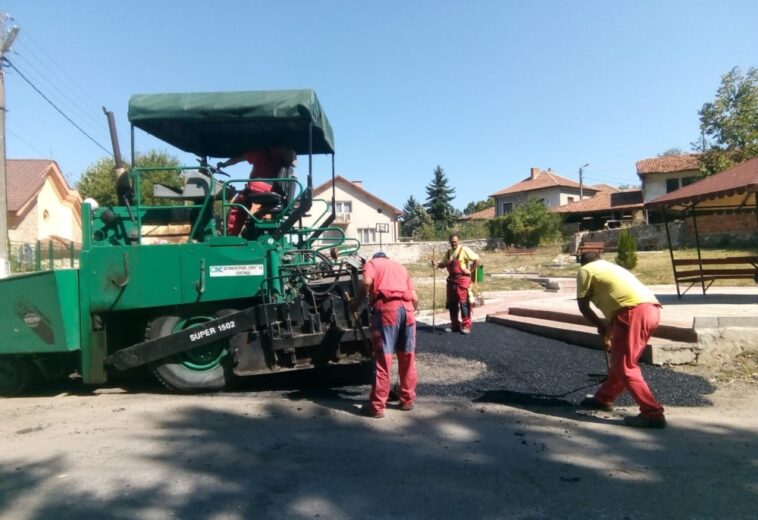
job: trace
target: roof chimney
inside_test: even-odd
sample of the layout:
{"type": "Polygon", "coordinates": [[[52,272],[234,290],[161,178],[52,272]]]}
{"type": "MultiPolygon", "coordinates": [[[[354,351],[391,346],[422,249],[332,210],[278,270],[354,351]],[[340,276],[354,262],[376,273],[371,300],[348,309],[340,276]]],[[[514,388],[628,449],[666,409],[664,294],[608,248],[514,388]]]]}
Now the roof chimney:
{"type": "Polygon", "coordinates": [[[531,169],[531,178],[534,179],[539,175],[541,169],[533,167],[531,169]]]}
{"type": "Polygon", "coordinates": [[[363,181],[361,180],[352,180],[351,182],[356,185],[360,187],[363,187],[363,181]]]}

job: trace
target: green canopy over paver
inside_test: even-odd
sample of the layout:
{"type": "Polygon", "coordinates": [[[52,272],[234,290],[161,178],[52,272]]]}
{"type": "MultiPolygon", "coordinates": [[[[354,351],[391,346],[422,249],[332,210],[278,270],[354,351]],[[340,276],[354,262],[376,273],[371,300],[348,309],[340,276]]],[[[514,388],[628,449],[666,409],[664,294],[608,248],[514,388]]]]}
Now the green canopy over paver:
{"type": "Polygon", "coordinates": [[[331,127],[314,91],[309,89],[297,90],[233,92],[209,93],[140,94],[130,97],[128,114],[130,122],[136,127],[184,151],[203,156],[224,158],[238,156],[244,152],[269,146],[286,145],[300,154],[314,153],[319,154],[334,153],[334,139],[331,127]],[[313,130],[311,151],[309,132],[310,124],[313,130]]]}

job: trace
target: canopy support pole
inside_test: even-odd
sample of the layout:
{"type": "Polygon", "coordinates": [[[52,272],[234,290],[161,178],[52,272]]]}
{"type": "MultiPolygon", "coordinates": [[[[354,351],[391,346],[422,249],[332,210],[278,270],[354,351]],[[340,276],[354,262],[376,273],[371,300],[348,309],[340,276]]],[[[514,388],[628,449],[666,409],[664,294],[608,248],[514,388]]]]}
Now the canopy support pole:
{"type": "Polygon", "coordinates": [[[664,206],[663,211],[664,224],[670,256],[674,278],[678,297],[680,300],[682,296],[680,292],[679,283],[677,276],[676,269],[674,262],[673,248],[672,243],[671,236],[669,228],[668,214],[664,206]]]}
{"type": "Polygon", "coordinates": [[[699,237],[699,233],[697,224],[696,213],[696,206],[697,205],[693,204],[692,209],[692,214],[693,224],[695,235],[696,246],[697,250],[698,264],[700,272],[700,277],[702,292],[705,296],[706,292],[706,289],[702,272],[703,269],[701,253],[701,247],[699,237]]]}

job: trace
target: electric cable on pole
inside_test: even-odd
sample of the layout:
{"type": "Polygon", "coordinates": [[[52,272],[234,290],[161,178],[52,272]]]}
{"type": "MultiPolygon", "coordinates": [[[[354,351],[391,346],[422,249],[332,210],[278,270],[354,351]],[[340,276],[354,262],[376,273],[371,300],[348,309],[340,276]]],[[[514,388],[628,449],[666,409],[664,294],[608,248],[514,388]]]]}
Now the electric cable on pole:
{"type": "Polygon", "coordinates": [[[3,12],[0,16],[0,278],[5,278],[10,274],[8,228],[7,180],[6,169],[6,158],[5,119],[6,113],[4,75],[3,69],[6,53],[10,52],[13,42],[20,29],[17,25],[12,23],[12,18],[3,12]],[[7,22],[11,22],[9,28],[7,22]]]}

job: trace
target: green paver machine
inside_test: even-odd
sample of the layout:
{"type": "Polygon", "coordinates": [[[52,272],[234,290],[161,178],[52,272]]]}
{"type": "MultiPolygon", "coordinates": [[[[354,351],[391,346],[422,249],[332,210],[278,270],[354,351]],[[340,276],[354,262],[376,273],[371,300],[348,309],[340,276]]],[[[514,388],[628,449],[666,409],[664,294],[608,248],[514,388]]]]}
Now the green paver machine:
{"type": "Polygon", "coordinates": [[[109,118],[117,169],[115,184],[119,204],[107,208],[82,204],[83,237],[78,269],[48,271],[15,276],[0,281],[0,395],[16,395],[26,390],[38,375],[50,379],[79,373],[84,383],[103,384],[113,372],[146,365],[168,388],[186,393],[226,389],[237,377],[332,364],[368,361],[366,312],[354,321],[346,306],[362,275],[358,241],[346,238],[341,228],[329,226],[335,218],[333,186],[331,201],[312,199],[313,154],[330,154],[334,181],[334,142],[331,128],[313,90],[133,95],[129,102],[133,165],[135,129],[140,129],[175,147],[198,156],[199,166],[178,168],[184,181],[182,190],[154,183],[152,195],[166,205],[144,204],[141,185],[155,170],[122,167],[112,114],[109,118]],[[270,147],[285,147],[308,159],[307,180],[301,181],[286,167],[272,180],[272,192],[233,198],[247,179],[229,179],[220,168],[209,165],[209,158],[227,158],[270,147]],[[247,220],[239,236],[230,235],[225,224],[230,211],[238,206],[247,220]],[[171,231],[156,243],[145,230],[158,228],[171,231]],[[252,213],[249,204],[254,202],[260,210],[252,213]],[[316,224],[302,224],[310,216],[316,224]]]}

